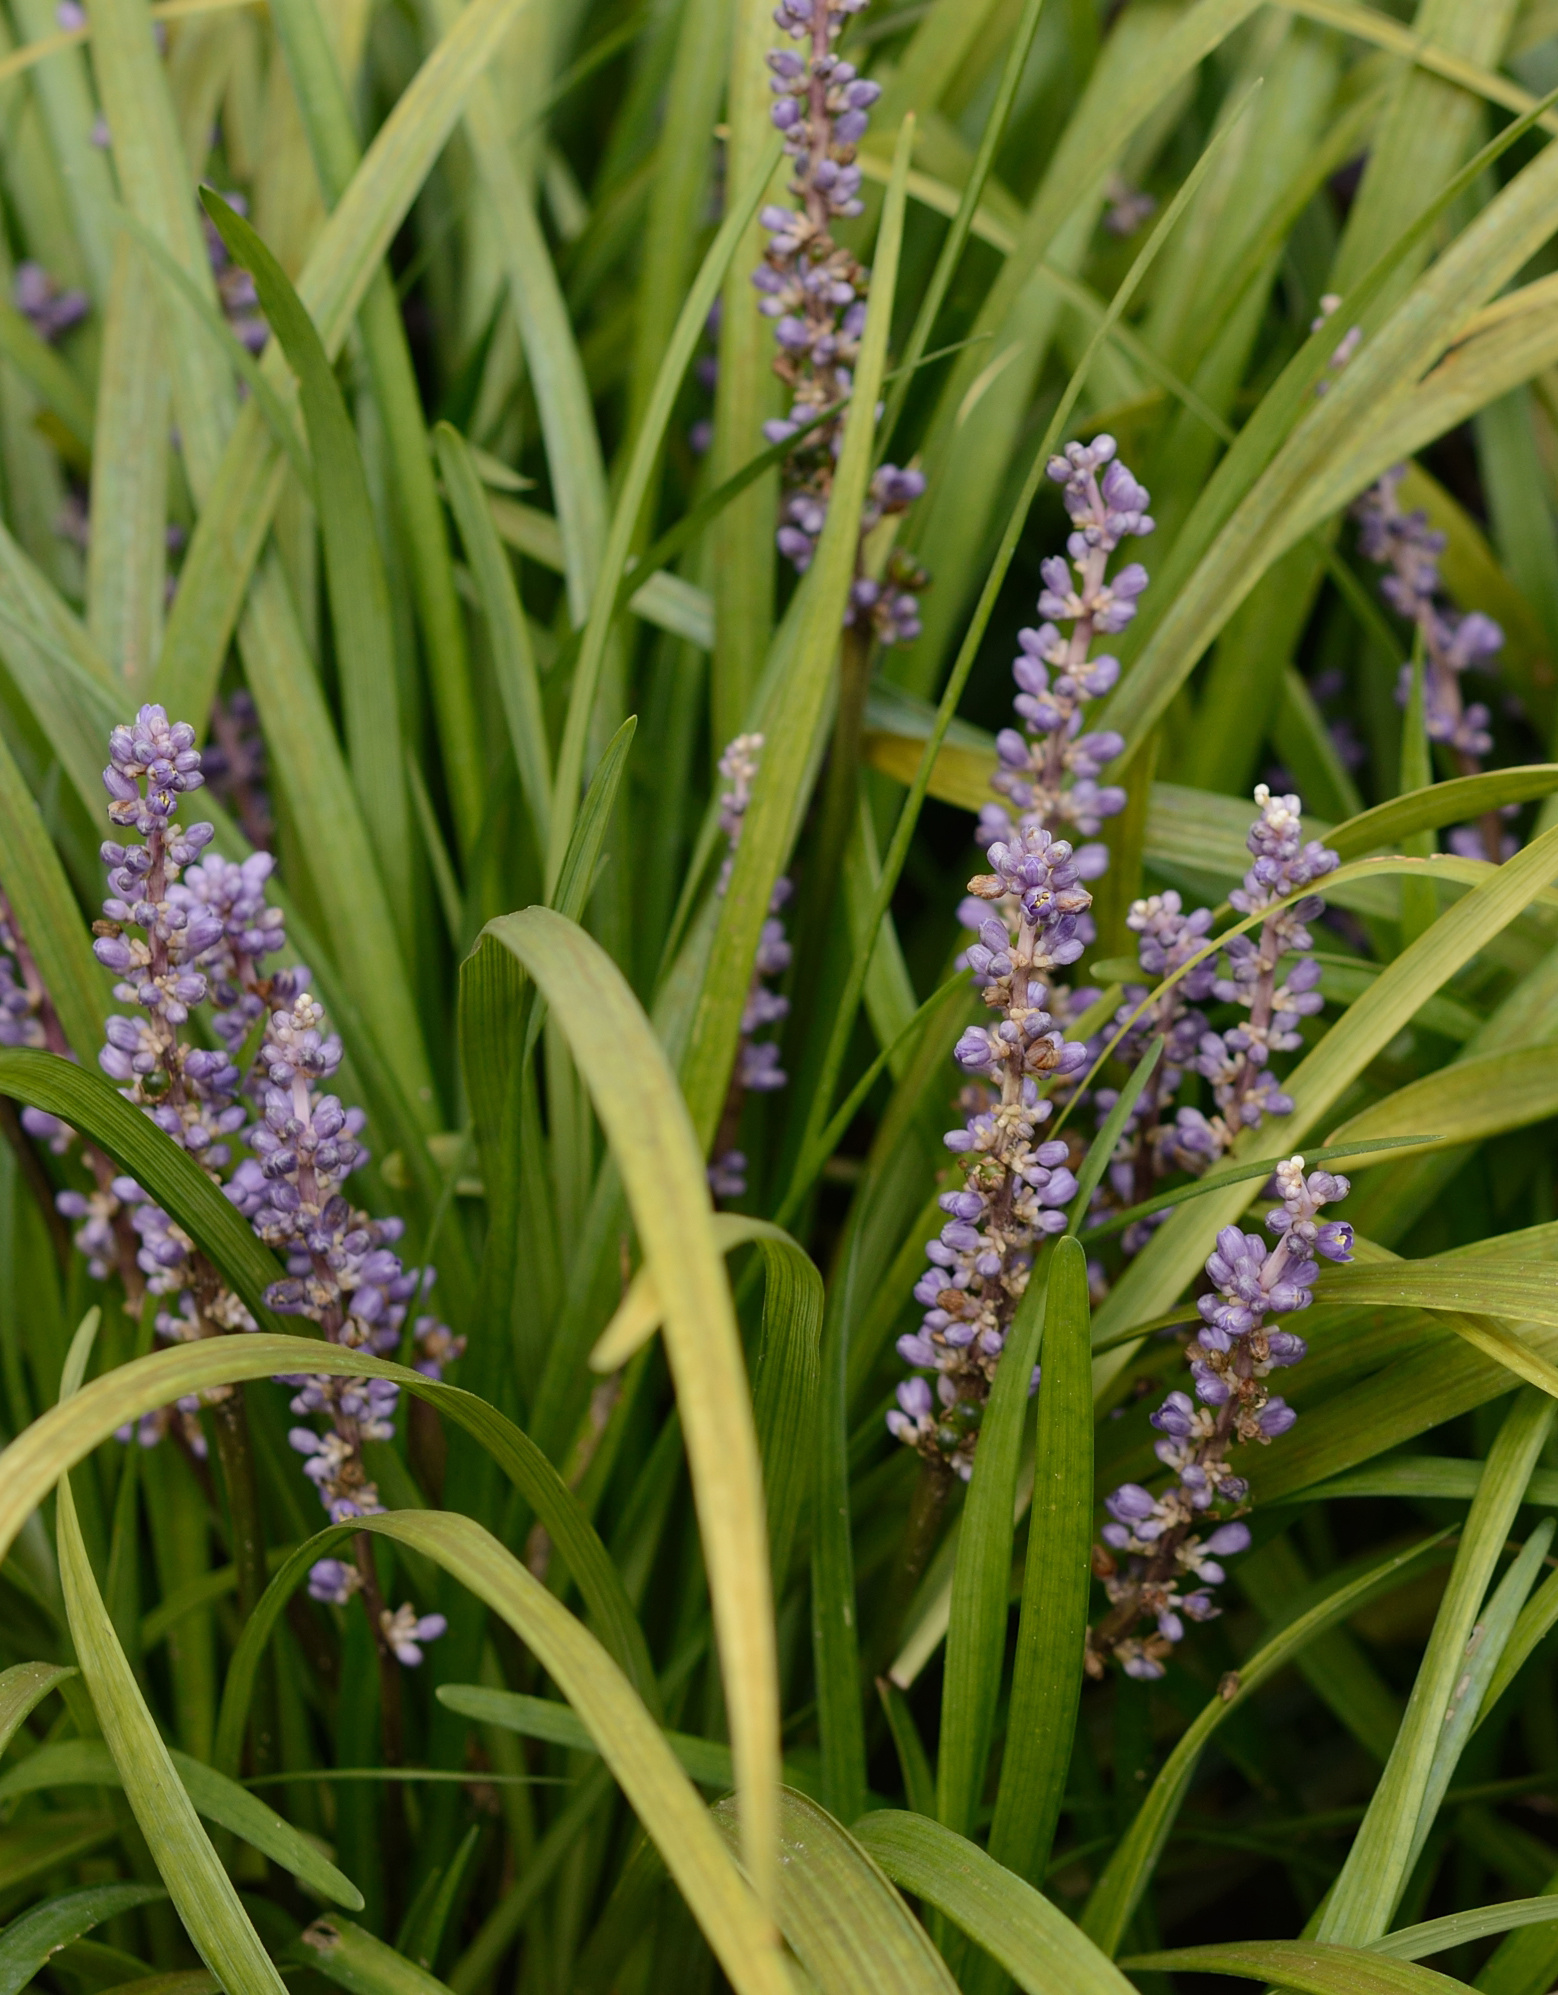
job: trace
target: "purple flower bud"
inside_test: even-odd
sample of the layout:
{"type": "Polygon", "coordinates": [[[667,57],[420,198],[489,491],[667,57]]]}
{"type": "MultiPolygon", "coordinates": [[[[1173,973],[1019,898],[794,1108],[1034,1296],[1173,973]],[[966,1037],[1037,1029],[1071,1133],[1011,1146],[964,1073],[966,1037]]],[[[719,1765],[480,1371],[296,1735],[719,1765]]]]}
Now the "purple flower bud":
{"type": "Polygon", "coordinates": [[[1156,1509],[1155,1499],[1140,1485],[1129,1483],[1120,1486],[1106,1500],[1106,1509],[1119,1521],[1125,1523],[1137,1523],[1153,1516],[1156,1509]]]}

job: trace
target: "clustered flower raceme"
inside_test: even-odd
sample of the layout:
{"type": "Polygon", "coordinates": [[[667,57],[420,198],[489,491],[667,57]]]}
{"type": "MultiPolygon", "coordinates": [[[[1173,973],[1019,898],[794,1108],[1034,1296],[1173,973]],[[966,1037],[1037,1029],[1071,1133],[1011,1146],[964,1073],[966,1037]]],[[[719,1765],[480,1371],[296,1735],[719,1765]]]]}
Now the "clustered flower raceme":
{"type": "Polygon", "coordinates": [[[1267,1443],[1292,1427],[1297,1415],[1267,1384],[1271,1372],[1296,1365],[1307,1354],[1304,1338],[1266,1321],[1308,1308],[1320,1257],[1340,1263],[1351,1259],[1352,1228],[1344,1222],[1320,1220],[1321,1208],[1347,1197],[1349,1180],[1322,1170],[1306,1174],[1301,1155],[1278,1165],[1274,1178],[1280,1202],[1265,1222],[1278,1241],[1269,1251],[1260,1234],[1224,1227],[1205,1268],[1216,1292],[1199,1298],[1200,1329],[1188,1348],[1194,1393],[1172,1390],[1151,1420],[1161,1436],[1154,1451],[1175,1479],[1156,1497],[1140,1484],[1124,1483],[1105,1502],[1111,1518],[1094,1553],[1094,1568],[1111,1602],[1110,1612],[1089,1634],[1086,1662],[1090,1675],[1101,1676],[1110,1655],[1134,1678],[1162,1677],[1165,1659],[1183,1635],[1185,1619],[1204,1621],[1220,1613],[1209,1590],[1225,1577],[1220,1559],[1248,1548],[1249,1527],[1226,1514],[1244,1505],[1249,1486],[1227,1463],[1234,1443],[1267,1443]]]}
{"type": "MultiPolygon", "coordinates": [[[[357,1139],[365,1118],[320,1088],[339,1066],[343,1052],[300,967],[265,974],[264,959],[286,947],[283,916],[265,899],[275,860],[262,851],[237,864],[208,851],[214,828],[176,822],[180,800],[206,780],[193,728],[150,704],[112,734],[105,778],[114,826],[138,832],[145,843],[103,845],[111,892],[95,930],[94,953],[121,978],[114,995],[138,1012],[110,1017],[100,1063],[113,1082],[216,1182],[265,1243],[283,1253],[288,1272],[265,1293],[268,1308],[313,1319],[330,1341],[383,1354],[398,1350],[409,1306],[432,1284],[432,1271],[405,1270],[392,1247],[404,1230],[398,1218],[373,1219],[351,1205],[340,1187],[368,1155],[357,1139]],[[201,1047],[185,1035],[198,1010],[219,1045],[201,1047]],[[247,1075],[236,1064],[253,1031],[263,1026],[258,1054],[247,1075]],[[233,1162],[239,1141],[250,1153],[233,1162]]],[[[158,1335],[174,1342],[255,1329],[254,1319],[187,1235],[133,1180],[121,1174],[92,1193],[61,1192],[60,1209],[83,1223],[75,1238],[98,1278],[126,1270],[119,1245],[127,1222],[137,1239],[136,1276],[164,1305],[154,1321],[158,1335]]],[[[281,1381],[296,1388],[293,1413],[327,1420],[326,1432],[300,1425],[290,1435],[333,1523],[383,1509],[363,1462],[363,1445],[392,1436],[399,1389],[390,1381],[301,1376],[281,1381]]],[[[198,1408],[227,1396],[216,1387],[120,1430],[120,1438],[152,1446],[171,1425],[202,1455],[198,1408]]],[[[410,1607],[380,1614],[382,1640],[407,1664],[444,1628],[440,1616],[415,1617],[410,1607]]],[[[434,1378],[465,1349],[448,1327],[426,1314],[413,1327],[418,1369],[434,1378]]],[[[316,1596],[343,1602],[366,1583],[360,1568],[332,1560],[317,1565],[309,1583],[316,1596]]]]}
{"type": "MultiPolygon", "coordinates": [[[[1298,797],[1273,796],[1263,784],[1254,791],[1260,811],[1247,840],[1255,862],[1230,902],[1243,915],[1271,909],[1256,933],[1231,936],[1221,952],[1193,962],[1206,945],[1214,917],[1203,907],[1186,914],[1179,894],[1171,890],[1134,903],[1127,924],[1137,933],[1143,983],[1126,985],[1115,1023],[1126,1029],[1115,1050],[1122,1063],[1134,1065],[1154,1035],[1162,1034],[1164,1049],[1122,1132],[1096,1207],[1136,1205],[1151,1196],[1158,1179],[1175,1170],[1200,1175],[1228,1150],[1240,1131],[1257,1126],[1266,1115],[1291,1113],[1292,1104],[1267,1065],[1271,1054],[1300,1046],[1299,1021],[1323,1008],[1309,927],[1325,904],[1312,895],[1285,909],[1273,905],[1334,869],[1338,857],[1318,842],[1303,840],[1298,797]],[[1163,1118],[1188,1071],[1211,1082],[1215,1113],[1180,1106],[1172,1122],[1163,1118]],[[1199,1007],[1211,998],[1241,1006],[1250,1016],[1218,1033],[1199,1007]],[[1185,973],[1165,990],[1153,991],[1177,970],[1185,973]],[[1279,985],[1279,965],[1291,964],[1279,985]]],[[[1167,1212],[1132,1223],[1121,1241],[1127,1257],[1139,1251],[1167,1212]]],[[[1094,1094],[1100,1124],[1119,1098],[1114,1090],[1094,1094]]]]}
{"type": "MultiPolygon", "coordinates": [[[[1386,472],[1352,508],[1360,523],[1360,545],[1366,557],[1389,568],[1380,589],[1390,606],[1421,633],[1424,664],[1423,697],[1425,729],[1431,741],[1442,743],[1453,753],[1460,774],[1476,773],[1493,745],[1489,710],[1483,702],[1465,703],[1459,679],[1469,669],[1489,670],[1505,639],[1500,625],[1480,611],[1456,613],[1437,601],[1442,587],[1439,564],[1447,536],[1430,528],[1423,510],[1404,511],[1398,489],[1407,469],[1403,463],[1386,472]]],[[[1482,825],[1457,827],[1448,835],[1452,849],[1463,855],[1499,862],[1517,850],[1517,840],[1501,830],[1497,814],[1491,814],[1482,825]]],[[[1413,682],[1413,666],[1402,665],[1397,688],[1398,704],[1407,705],[1413,682]]]]}
{"type": "Polygon", "coordinates": [[[919,1330],[898,1340],[898,1352],[909,1365],[937,1374],[935,1396],[924,1376],[902,1383],[887,1425],[899,1440],[968,1479],[991,1381],[1040,1243],[1066,1227],[1065,1207],[1077,1193],[1065,1141],[1039,1139],[1053,1106],[1039,1088],[1078,1074],[1089,1063],[1087,1046],[1066,1039],[1049,1008],[1049,978],[1083,953],[1080,925],[1092,903],[1069,844],[1036,825],[988,849],[992,872],[970,881],[971,892],[985,903],[1009,901],[1016,911],[1014,931],[992,913],[967,955],[986,1004],[999,1015],[994,1026],[969,1028],[959,1040],[954,1057],[976,1084],[965,1092],[966,1121],[944,1138],[949,1149],[967,1160],[962,1186],[940,1196],[949,1221],[926,1249],[930,1265],[913,1292],[927,1310],[919,1330]]]}
{"type": "MultiPolygon", "coordinates": [[[[861,77],[833,49],[845,23],[867,0],[780,0],[773,19],[804,49],[778,48],[768,54],[773,96],[772,120],[796,166],[789,190],[800,203],[797,210],[771,204],[762,210],[761,221],[771,232],[764,259],[751,280],[761,295],[760,310],[776,322],[776,372],[792,394],[790,413],[763,425],[768,442],[781,443],[828,410],[833,414],[806,432],[787,462],[777,546],[799,573],[809,566],[824,523],[867,306],[869,275],[831,233],[833,221],[861,214],[861,173],[854,156],[881,86],[861,77]]],[[[884,644],[907,642],[920,633],[916,596],[928,579],[918,565],[894,549],[881,578],[857,571],[845,623],[870,628],[884,644]]],[[[875,474],[861,525],[862,541],[885,516],[904,512],[925,490],[921,472],[885,464],[875,474]]]]}
{"type": "MultiPolygon", "coordinates": [[[[1025,727],[1003,729],[996,739],[1000,764],[991,786],[1009,800],[1010,809],[991,802],[980,812],[980,841],[1007,835],[1015,811],[1017,825],[1071,826],[1089,839],[1126,805],[1125,790],[1096,780],[1125,746],[1118,732],[1082,733],[1084,706],[1116,685],[1121,667],[1113,655],[1089,656],[1095,636],[1116,634],[1129,624],[1148,579],[1146,568],[1134,561],[1108,576],[1108,561],[1124,539],[1153,532],[1149,494],[1116,457],[1116,441],[1105,433],[1088,445],[1072,442],[1046,466],[1049,478],[1063,486],[1065,506],[1074,526],[1067,543],[1070,563],[1056,555],[1041,565],[1045,587],[1037,605],[1044,622],[1019,633],[1020,654],[1012,669],[1020,691],[1013,704],[1025,727]]],[[[1108,864],[1105,847],[1089,844],[1075,855],[1087,878],[1098,877],[1108,864]]]]}
{"type": "MultiPolygon", "coordinates": [[[[718,1198],[739,1198],[747,1191],[747,1157],[734,1144],[745,1094],[775,1092],[786,1087],[788,1076],[779,1065],[780,1048],[775,1041],[758,1041],[756,1034],[788,1016],[789,1000],[769,987],[767,980],[781,976],[790,965],[792,953],[781,914],[793,891],[791,880],[782,876],[775,884],[760,938],[741,1026],[737,1063],[708,1174],[711,1189],[718,1198]]],[[[716,889],[721,896],[727,889],[764,742],[760,733],[735,736],[720,758],[719,773],[729,788],[721,795],[719,824],[729,843],[716,889]]]]}
{"type": "Polygon", "coordinates": [[[1229,900],[1242,915],[1265,914],[1258,931],[1231,936],[1223,949],[1210,994],[1248,1010],[1248,1018],[1220,1033],[1205,1031],[1193,1065],[1212,1085],[1216,1112],[1211,1118],[1194,1108],[1180,1108],[1172,1132],[1165,1132],[1165,1154],[1172,1166],[1198,1173],[1226,1152],[1242,1129],[1257,1127],[1267,1114],[1288,1115],[1293,1106],[1267,1065],[1271,1054],[1300,1046],[1299,1020],[1322,1009],[1320,966],[1313,960],[1309,926],[1324,910],[1324,900],[1311,894],[1286,907],[1278,904],[1336,868],[1339,856],[1317,840],[1304,840],[1297,795],[1275,796],[1261,784],[1254,791],[1260,813],[1247,838],[1255,862],[1229,900]],[[1297,957],[1280,986],[1277,981],[1280,964],[1287,958],[1297,957]]]}
{"type": "Polygon", "coordinates": [[[1108,866],[1103,844],[1073,845],[1054,833],[1067,826],[1089,837],[1125,805],[1125,791],[1097,780],[1124,745],[1116,733],[1083,734],[1084,706],[1117,683],[1118,660],[1089,656],[1095,635],[1118,632],[1130,622],[1148,575],[1133,562],[1108,579],[1108,561],[1123,539],[1152,532],[1148,494],[1115,458],[1115,441],[1106,435],[1085,446],[1073,441],[1047,465],[1074,525],[1068,545],[1077,580],[1059,557],[1045,563],[1040,627],[1020,632],[1015,709],[1025,728],[1002,730],[993,787],[1004,801],[988,803],[979,816],[979,836],[994,871],[973,880],[958,919],[979,936],[963,957],[1000,1024],[964,1033],[955,1056],[972,1079],[962,1098],[966,1124],[946,1137],[948,1147],[969,1159],[964,1184],[940,1199],[951,1218],[927,1251],[931,1264],[914,1291],[927,1312],[919,1331],[898,1342],[906,1363],[937,1374],[935,1393],[924,1376],[905,1381],[887,1423],[900,1440],[968,1477],[991,1378],[1039,1242],[1065,1227],[1064,1208],[1077,1191],[1067,1141],[1035,1141],[1053,1111],[1052,1094],[1074,1083],[1090,1063],[1089,1046],[1065,1038],[1066,1027],[1098,994],[1057,984],[1053,973],[1075,962],[1094,938],[1087,885],[1108,866]]]}
{"type": "MultiPolygon", "coordinates": [[[[1146,982],[1126,985],[1115,1023],[1126,1028],[1115,1052],[1121,1064],[1133,1069],[1155,1036],[1163,1037],[1163,1050],[1124,1125],[1094,1205],[1099,1210],[1112,1199],[1123,1209],[1143,1202],[1152,1195],[1158,1178],[1177,1164],[1169,1158],[1161,1118],[1164,1108],[1173,1102],[1187,1072],[1195,1071],[1210,1026],[1198,1005],[1213,993],[1219,975],[1214,956],[1185,968],[1205,946],[1212,923],[1212,911],[1201,907],[1186,915],[1180,894],[1173,889],[1133,902],[1126,925],[1138,935],[1138,958],[1146,982]],[[1157,987],[1181,969],[1185,973],[1164,990],[1157,987]]],[[[1128,1258],[1141,1250],[1167,1212],[1132,1223],[1122,1236],[1122,1249],[1128,1258]]],[[[1100,1125],[1118,1102],[1118,1090],[1098,1089],[1092,1094],[1100,1125]]]]}
{"type": "MultiPolygon", "coordinates": [[[[959,918],[979,936],[963,957],[999,1022],[964,1033],[955,1055],[972,1080],[964,1095],[965,1125],[945,1139],[966,1161],[963,1183],[939,1199],[949,1216],[914,1294],[927,1313],[897,1349],[918,1374],[901,1385],[887,1424],[896,1438],[966,1478],[971,1472],[984,1400],[1013,1315],[1044,1237],[1062,1231],[1077,1188],[1069,1143],[1040,1137],[1057,1094],[1075,1088],[1097,1047],[1065,1038],[1065,1029],[1098,995],[1053,982],[1094,939],[1087,882],[1105,871],[1106,848],[1058,838],[1061,829],[1089,837],[1127,801],[1123,789],[1099,781],[1124,744],[1111,732],[1083,733],[1085,706],[1117,683],[1118,661],[1090,655],[1094,637],[1123,629],[1148,578],[1136,562],[1109,576],[1108,561],[1123,539],[1152,532],[1148,497],[1103,436],[1051,460],[1073,523],[1066,562],[1044,564],[1043,627],[1021,633],[1016,709],[1025,726],[998,737],[1000,764],[979,827],[993,871],[972,881],[959,918]]],[[[1097,1203],[1138,1204],[1170,1170],[1203,1171],[1245,1129],[1293,1107],[1269,1071],[1270,1055],[1297,1047],[1299,1021],[1322,1005],[1308,927],[1324,906],[1314,895],[1278,906],[1336,867],[1336,855],[1302,834],[1299,800],[1260,788],[1249,842],[1253,863],[1232,905],[1261,923],[1204,958],[1214,919],[1170,891],[1136,902],[1129,914],[1145,982],[1126,989],[1119,1057],[1133,1065],[1155,1033],[1165,1049],[1122,1134],[1097,1203]],[[1187,1074],[1211,1082],[1215,1113],[1187,1107],[1165,1121],[1187,1074]],[[1210,999],[1240,1006],[1247,1017],[1216,1032],[1200,1007],[1210,999]],[[1148,1006],[1154,988],[1184,972],[1148,1006]]],[[[1298,1159],[1278,1172],[1284,1205],[1271,1224],[1284,1237],[1269,1257],[1258,1238],[1227,1228],[1207,1269],[1220,1286],[1192,1355],[1200,1406],[1176,1392],[1157,1416],[1161,1456],[1180,1476],[1174,1492],[1159,1500],[1131,1486],[1115,1494],[1107,1542],[1130,1561],[1106,1568],[1114,1610],[1088,1653],[1093,1671],[1112,1653],[1135,1675],[1155,1675],[1184,1622],[1216,1613],[1207,1589],[1223,1576],[1215,1560],[1249,1543],[1245,1525],[1223,1520],[1206,1540],[1190,1535],[1190,1520],[1245,1496],[1224,1460],[1232,1440],[1271,1439],[1293,1415],[1260,1381],[1303,1355],[1303,1341],[1262,1319],[1306,1305],[1314,1251],[1345,1259],[1349,1230],[1316,1225],[1318,1207],[1346,1194],[1346,1180],[1303,1172],[1298,1159]],[[1154,1635],[1135,1632],[1144,1611],[1158,1623],[1154,1635]]],[[[1101,1123],[1119,1096],[1103,1089],[1093,1097],[1101,1123]]],[[[1148,1224],[1126,1233],[1128,1255],[1147,1241],[1148,1224]]]]}
{"type": "MultiPolygon", "coordinates": [[[[1019,632],[1014,707],[1023,727],[1002,729],[996,740],[1000,763],[990,783],[1002,801],[989,801],[980,812],[976,835],[983,846],[1025,836],[1031,830],[1079,832],[1086,841],[1072,849],[1070,863],[1082,881],[1098,878],[1108,867],[1107,847],[1093,839],[1105,820],[1125,808],[1125,790],[1098,780],[1124,746],[1115,731],[1083,732],[1086,705],[1107,693],[1119,680],[1119,661],[1111,655],[1090,656],[1094,639],[1126,628],[1149,578],[1143,565],[1132,561],[1109,577],[1108,561],[1126,538],[1144,537],[1154,531],[1149,494],[1116,457],[1116,440],[1104,433],[1087,445],[1073,440],[1046,466],[1049,479],[1060,485],[1072,528],[1067,544],[1072,566],[1058,556],[1045,561],[1039,610],[1044,622],[1019,632]]],[[[1099,995],[1094,989],[1049,989],[1048,1010],[1063,1028],[1099,995]]],[[[991,907],[973,894],[958,909],[962,924],[983,934],[993,920],[991,907]]],[[[1080,913],[1075,938],[1084,948],[1095,939],[1091,917],[1080,913]]],[[[1014,931],[1015,903],[1007,900],[996,911],[1014,931]]]]}

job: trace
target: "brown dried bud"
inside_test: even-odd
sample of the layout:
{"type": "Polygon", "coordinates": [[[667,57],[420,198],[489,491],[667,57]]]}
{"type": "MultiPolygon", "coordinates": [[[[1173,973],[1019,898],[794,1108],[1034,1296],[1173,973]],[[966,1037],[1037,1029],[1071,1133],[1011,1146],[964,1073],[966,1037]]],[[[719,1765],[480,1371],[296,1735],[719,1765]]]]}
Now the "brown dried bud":
{"type": "Polygon", "coordinates": [[[1001,898],[1008,890],[998,875],[990,874],[981,874],[973,877],[968,883],[968,892],[980,898],[993,901],[1001,898]]]}
{"type": "Polygon", "coordinates": [[[1225,1673],[1220,1679],[1217,1689],[1218,1697],[1226,1703],[1232,1701],[1237,1695],[1241,1687],[1241,1679],[1238,1671],[1234,1670],[1225,1673]]]}

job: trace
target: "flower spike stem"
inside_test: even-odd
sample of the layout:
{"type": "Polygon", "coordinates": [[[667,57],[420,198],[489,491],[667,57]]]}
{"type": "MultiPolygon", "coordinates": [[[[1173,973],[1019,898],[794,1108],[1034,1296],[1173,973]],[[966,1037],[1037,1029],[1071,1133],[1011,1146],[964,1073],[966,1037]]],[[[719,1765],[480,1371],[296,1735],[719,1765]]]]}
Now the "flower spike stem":
{"type": "Polygon", "coordinates": [[[955,1474],[944,1460],[928,1455],[922,1460],[896,1564],[889,1582],[886,1602],[880,1617],[881,1638],[876,1668],[883,1672],[900,1645],[903,1627],[918,1587],[935,1548],[955,1474]]]}

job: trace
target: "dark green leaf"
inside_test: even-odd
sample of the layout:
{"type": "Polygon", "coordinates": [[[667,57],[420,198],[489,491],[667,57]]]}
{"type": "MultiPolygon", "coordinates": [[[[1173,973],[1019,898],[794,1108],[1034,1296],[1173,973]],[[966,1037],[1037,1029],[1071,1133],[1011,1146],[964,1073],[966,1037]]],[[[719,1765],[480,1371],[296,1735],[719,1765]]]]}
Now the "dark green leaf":
{"type": "Polygon", "coordinates": [[[991,1856],[1021,1877],[1042,1881],[1063,1799],[1080,1699],[1088,1612],[1093,1501],[1093,1407],[1086,1255],[1074,1238],[1058,1242],[1050,1257],[1039,1397],[1034,1489],[1010,1711],[990,1843],[991,1856]]]}
{"type": "Polygon", "coordinates": [[[54,1954],[103,1921],[167,1896],[160,1885],[137,1883],[96,1884],[68,1892],[28,1909],[0,1931],[0,1995],[17,1995],[54,1954]]]}
{"type": "Polygon", "coordinates": [[[939,1908],[1004,1968],[1029,1995],[1126,1995],[1131,1986],[1111,1961],[1041,1893],[972,1843],[942,1825],[915,1815],[886,1810],[866,1815],[856,1827],[856,1838],[901,1888],[939,1908]]]}
{"type": "Polygon", "coordinates": [[[274,1322],[263,1300],[265,1290],[282,1272],[234,1207],[177,1144],[101,1077],[54,1055],[25,1048],[0,1047],[0,1091],[57,1116],[82,1131],[159,1202],[200,1245],[263,1327],[274,1322]]]}

